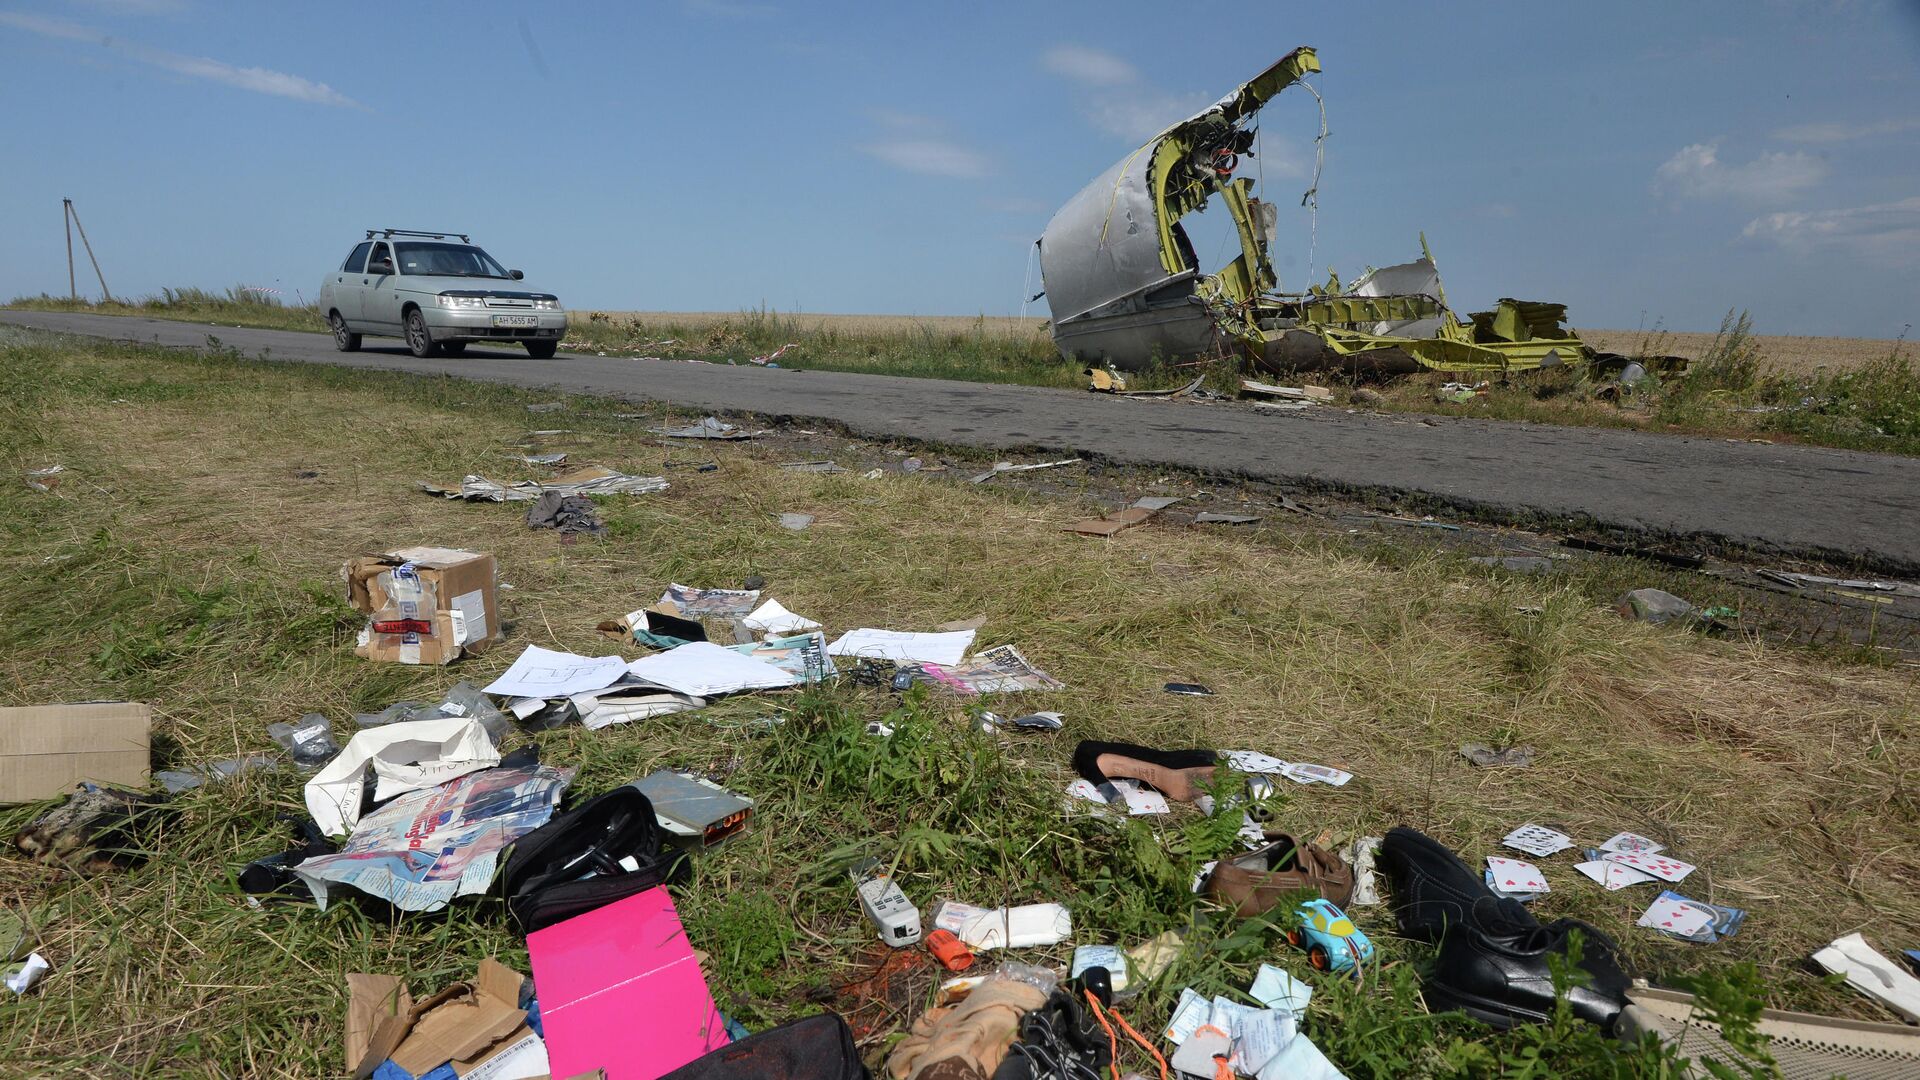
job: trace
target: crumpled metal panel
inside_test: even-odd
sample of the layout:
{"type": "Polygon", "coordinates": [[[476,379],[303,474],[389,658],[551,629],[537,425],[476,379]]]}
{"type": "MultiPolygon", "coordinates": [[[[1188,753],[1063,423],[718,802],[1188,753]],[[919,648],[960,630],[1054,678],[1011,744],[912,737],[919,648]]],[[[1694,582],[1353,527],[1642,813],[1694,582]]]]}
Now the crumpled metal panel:
{"type": "Polygon", "coordinates": [[[1040,264],[1043,283],[1056,326],[1123,297],[1143,293],[1170,277],[1162,264],[1152,196],[1147,183],[1148,147],[1143,147],[1108,169],[1058,210],[1043,232],[1040,243],[1040,264]]]}
{"type": "MultiPolygon", "coordinates": [[[[1439,273],[1431,258],[1423,257],[1412,262],[1369,270],[1354,281],[1343,294],[1368,297],[1420,295],[1437,298],[1442,295],[1439,273]]],[[[1382,336],[1427,337],[1435,335],[1442,325],[1442,319],[1436,316],[1410,320],[1384,321],[1360,328],[1369,333],[1382,336]]]]}

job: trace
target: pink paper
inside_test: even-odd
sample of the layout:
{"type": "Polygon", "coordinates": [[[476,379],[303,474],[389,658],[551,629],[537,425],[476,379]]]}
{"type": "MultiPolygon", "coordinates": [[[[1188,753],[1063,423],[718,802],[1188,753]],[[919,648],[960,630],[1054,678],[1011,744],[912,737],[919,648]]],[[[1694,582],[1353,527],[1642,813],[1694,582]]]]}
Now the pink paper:
{"type": "Polygon", "coordinates": [[[552,1074],[564,1078],[603,1067],[609,1080],[652,1080],[730,1042],[667,889],[655,888],[531,933],[527,940],[552,1074]]]}

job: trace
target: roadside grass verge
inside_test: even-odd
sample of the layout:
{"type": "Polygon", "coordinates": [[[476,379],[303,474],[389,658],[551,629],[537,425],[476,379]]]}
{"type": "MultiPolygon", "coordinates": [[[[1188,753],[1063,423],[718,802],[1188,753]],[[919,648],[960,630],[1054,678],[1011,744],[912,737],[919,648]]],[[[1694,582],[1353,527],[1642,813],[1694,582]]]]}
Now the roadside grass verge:
{"type": "MultiPolygon", "coordinates": [[[[1386,411],[1472,416],[1556,424],[1623,428],[1788,442],[1909,455],[1920,454],[1920,370],[1915,369],[1912,347],[1903,339],[1880,343],[1877,354],[1845,366],[1807,370],[1777,365],[1768,357],[1771,341],[1753,334],[1748,314],[1731,313],[1682,375],[1649,378],[1627,391],[1574,370],[1532,371],[1493,381],[1485,394],[1461,405],[1435,399],[1441,382],[1478,380],[1456,376],[1418,375],[1380,386],[1386,411]]],[[[1657,331],[1641,335],[1629,355],[1659,355],[1671,350],[1667,336],[1657,331]]]]}
{"type": "MultiPolygon", "coordinates": [[[[773,596],[832,627],[922,628],[984,612],[981,646],[1010,642],[1071,689],[981,705],[1061,709],[1066,732],[1000,741],[971,733],[965,701],[836,685],[810,693],[745,697],[660,721],[538,735],[547,763],[578,766],[577,794],[594,794],[666,765],[712,775],[760,802],[749,831],[703,858],[679,902],[722,1008],[755,1027],[811,1011],[885,954],[859,913],[843,865],[863,852],[887,859],[917,904],[1068,902],[1079,942],[1135,943],[1172,927],[1192,930],[1187,958],[1124,1010],[1142,1030],[1163,1023],[1180,986],[1237,994],[1262,959],[1284,965],[1320,987],[1305,1029],[1352,1076],[1514,1075],[1655,1075],[1648,1051],[1618,1052],[1578,1026],[1497,1034],[1420,1006],[1415,975],[1429,950],[1395,939],[1383,908],[1356,911],[1386,962],[1358,989],[1314,974],[1269,929],[1223,921],[1186,891],[1194,869],[1221,849],[1220,823],[1190,814],[1113,824],[1061,807],[1075,739],[1247,748],[1353,770],[1347,787],[1287,787],[1273,825],[1336,843],[1404,821],[1431,832],[1476,862],[1519,823],[1561,824],[1587,844],[1625,828],[1655,836],[1700,869],[1679,891],[1750,910],[1740,936],[1707,948],[1631,927],[1654,891],[1603,892],[1555,858],[1540,914],[1591,919],[1657,984],[1706,975],[1720,985],[1750,963],[1771,1004],[1871,1016],[1863,1000],[1802,970],[1809,950],[1852,928],[1903,944],[1920,934],[1920,808],[1913,797],[1920,700],[1912,673],[1831,664],[1811,652],[1664,631],[1618,620],[1581,580],[1478,573],[1451,557],[1269,525],[1233,534],[1152,524],[1105,543],[1063,533],[1090,505],[1001,481],[985,489],[927,474],[793,474],[754,444],[664,448],[616,403],[574,398],[559,416],[524,411],[549,392],[10,335],[0,340],[0,463],[8,474],[59,462],[69,475],[52,495],[0,483],[0,701],[10,704],[123,697],[154,704],[157,769],[270,748],[264,725],[320,710],[350,735],[349,713],[491,679],[528,643],[606,654],[594,624],[652,600],[669,581],[727,587],[759,574],[773,596]],[[500,562],[506,641],[445,670],[372,665],[351,655],[356,622],[336,598],[338,565],[351,554],[419,542],[492,551],[500,562]],[[571,543],[522,527],[520,507],[439,501],[413,490],[416,480],[535,475],[511,457],[530,427],[568,427],[572,460],[649,473],[694,454],[719,462],[718,472],[669,469],[670,492],[604,504],[610,537],[571,543]],[[1455,752],[1467,740],[1532,743],[1540,760],[1528,770],[1475,770],[1455,752]],[[1167,696],[1166,681],[1204,682],[1216,697],[1167,696]],[[778,527],[783,510],[817,515],[805,533],[778,527]],[[884,743],[863,734],[874,718],[897,727],[884,743]]],[[[25,1074],[318,1076],[340,1072],[345,971],[393,972],[429,994],[492,954],[525,970],[525,950],[493,897],[390,920],[358,905],[247,907],[230,878],[246,861],[286,846],[276,814],[302,812],[301,776],[284,767],[182,795],[144,868],[83,879],[0,852],[0,899],[35,912],[54,973],[13,1011],[0,1045],[25,1074]]],[[[0,810],[0,835],[9,836],[43,805],[0,810]]],[[[885,1009],[856,1011],[878,1039],[891,1027],[885,1009]]]]}

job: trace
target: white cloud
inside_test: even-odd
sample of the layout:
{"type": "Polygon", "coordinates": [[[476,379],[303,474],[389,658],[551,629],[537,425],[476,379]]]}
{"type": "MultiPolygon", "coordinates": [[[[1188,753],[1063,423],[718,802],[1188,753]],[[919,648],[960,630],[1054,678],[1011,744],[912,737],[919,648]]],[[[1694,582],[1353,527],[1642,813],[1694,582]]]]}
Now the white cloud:
{"type": "Polygon", "coordinates": [[[1890,203],[1815,211],[1776,212],[1756,218],[1746,225],[1742,234],[1745,238],[1769,241],[1793,250],[1836,249],[1856,257],[1902,266],[1920,264],[1920,195],[1890,203]]]}
{"type": "Polygon", "coordinates": [[[1771,133],[1772,137],[1781,141],[1805,143],[1833,143],[1905,133],[1911,131],[1920,131],[1920,117],[1908,117],[1856,124],[1837,122],[1821,122],[1795,125],[1778,129],[1771,133]]]}
{"type": "Polygon", "coordinates": [[[259,67],[240,67],[213,59],[186,55],[141,45],[76,24],[14,12],[0,12],[0,24],[48,37],[93,43],[137,61],[187,77],[224,84],[253,92],[331,106],[360,107],[358,103],[336,91],[326,84],[295,75],[259,67]]]}
{"type": "Polygon", "coordinates": [[[1090,47],[1067,44],[1048,49],[1042,58],[1043,66],[1050,72],[1090,86],[1113,86],[1137,83],[1140,77],[1134,66],[1116,55],[1090,47]]]}
{"type": "Polygon", "coordinates": [[[1135,66],[1114,54],[1082,45],[1064,44],[1049,49],[1041,55],[1042,68],[1074,84],[1078,108],[1087,121],[1098,130],[1139,144],[1172,124],[1194,115],[1212,102],[1205,94],[1170,92],[1147,81],[1135,66]]]}
{"type": "Polygon", "coordinates": [[[1656,170],[1652,186],[1655,193],[1677,198],[1730,199],[1759,204],[1778,203],[1818,184],[1829,172],[1822,160],[1803,152],[1765,152],[1745,164],[1732,164],[1719,160],[1718,141],[1688,145],[1677,152],[1656,170]]]}
{"type": "Polygon", "coordinates": [[[856,147],[863,153],[903,170],[931,175],[958,178],[976,178],[984,176],[990,171],[987,159],[977,152],[945,139],[923,137],[871,143],[856,147]]]}

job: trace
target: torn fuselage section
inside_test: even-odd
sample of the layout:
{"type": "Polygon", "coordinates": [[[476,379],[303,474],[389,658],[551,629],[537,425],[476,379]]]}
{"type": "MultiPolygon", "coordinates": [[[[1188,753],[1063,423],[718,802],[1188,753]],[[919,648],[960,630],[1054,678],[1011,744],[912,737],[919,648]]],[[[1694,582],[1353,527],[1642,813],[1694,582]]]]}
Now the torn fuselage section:
{"type": "Polygon", "coordinates": [[[1253,179],[1233,174],[1256,137],[1250,121],[1267,101],[1321,67],[1314,50],[1302,46],[1199,114],[1170,127],[1103,173],[1056,212],[1039,240],[1039,258],[1055,344],[1070,361],[1129,370],[1198,358],[1233,356],[1272,370],[1338,370],[1383,374],[1423,370],[1508,371],[1595,358],[1564,324],[1564,305],[1503,299],[1495,309],[1461,318],[1449,309],[1431,253],[1411,263],[1369,270],[1344,289],[1336,279],[1302,293],[1280,293],[1270,257],[1278,220],[1277,208],[1253,194],[1253,179]],[[1214,272],[1203,272],[1181,220],[1219,199],[1231,219],[1239,242],[1239,255],[1214,272]]]}

